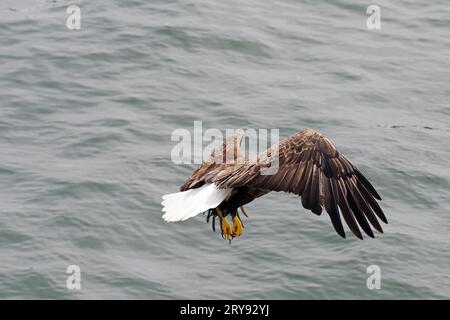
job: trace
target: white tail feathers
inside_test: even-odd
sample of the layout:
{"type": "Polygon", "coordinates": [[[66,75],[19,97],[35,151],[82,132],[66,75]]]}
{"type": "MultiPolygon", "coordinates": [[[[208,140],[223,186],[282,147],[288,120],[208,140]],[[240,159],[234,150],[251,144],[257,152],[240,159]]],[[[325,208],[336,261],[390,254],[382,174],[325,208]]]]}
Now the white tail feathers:
{"type": "Polygon", "coordinates": [[[219,189],[213,184],[206,184],[200,187],[177,193],[167,194],[162,197],[163,212],[165,212],[162,217],[167,222],[183,221],[195,216],[212,208],[216,208],[222,202],[230,195],[232,189],[219,189]]]}

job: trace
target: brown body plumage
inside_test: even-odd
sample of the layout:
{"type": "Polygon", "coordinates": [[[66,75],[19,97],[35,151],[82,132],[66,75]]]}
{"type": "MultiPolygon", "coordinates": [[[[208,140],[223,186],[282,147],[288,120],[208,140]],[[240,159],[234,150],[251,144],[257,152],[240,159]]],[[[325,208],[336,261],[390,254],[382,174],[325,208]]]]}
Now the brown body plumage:
{"type": "Polygon", "coordinates": [[[300,196],[303,207],[318,215],[325,209],[328,214],[335,229],[338,234],[345,238],[345,233],[341,220],[341,216],[355,236],[362,239],[362,235],[359,227],[370,237],[375,237],[370,226],[383,233],[377,217],[387,224],[386,218],[376,200],[382,200],[372,185],[348,159],[336,149],[334,145],[324,136],[320,133],[311,129],[307,129],[297,133],[283,140],[278,144],[273,146],[253,160],[247,159],[239,152],[239,147],[243,134],[238,134],[227,140],[220,149],[213,152],[210,160],[201,165],[181,187],[181,191],[199,187],[205,184],[214,184],[220,188],[233,188],[231,195],[216,208],[211,208],[208,212],[208,218],[217,216],[217,212],[223,212],[223,216],[230,214],[236,217],[238,208],[271,191],[284,191],[300,196]],[[264,175],[262,170],[269,170],[274,163],[274,159],[278,159],[278,169],[274,174],[264,175]]]}

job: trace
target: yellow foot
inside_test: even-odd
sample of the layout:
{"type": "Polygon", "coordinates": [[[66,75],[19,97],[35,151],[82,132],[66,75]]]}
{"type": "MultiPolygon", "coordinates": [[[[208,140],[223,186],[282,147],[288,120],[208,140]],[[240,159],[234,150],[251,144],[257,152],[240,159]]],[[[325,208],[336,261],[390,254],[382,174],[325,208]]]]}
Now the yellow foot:
{"type": "Polygon", "coordinates": [[[232,232],[232,236],[235,237],[241,236],[241,235],[243,232],[244,227],[238,215],[236,213],[232,219],[233,223],[232,232]]]}
{"type": "Polygon", "coordinates": [[[216,208],[217,215],[220,219],[220,221],[221,233],[223,238],[229,240],[231,243],[232,235],[231,227],[230,225],[223,215],[222,211],[218,208],[216,208]]]}
{"type": "Polygon", "coordinates": [[[228,240],[231,241],[232,237],[232,233],[230,224],[228,222],[224,217],[220,217],[221,230],[222,236],[223,238],[228,240]]]}

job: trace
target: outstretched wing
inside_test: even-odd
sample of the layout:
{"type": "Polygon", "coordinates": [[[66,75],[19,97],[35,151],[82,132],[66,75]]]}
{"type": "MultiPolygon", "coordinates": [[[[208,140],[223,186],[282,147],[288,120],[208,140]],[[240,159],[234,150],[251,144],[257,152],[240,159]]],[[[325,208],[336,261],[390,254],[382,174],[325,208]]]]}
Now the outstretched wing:
{"type": "Polygon", "coordinates": [[[382,200],[373,186],[354,165],[349,162],[345,156],[341,154],[329,140],[321,134],[308,128],[291,136],[270,148],[251,163],[228,169],[211,170],[205,177],[223,189],[244,186],[270,190],[290,192],[301,196],[303,207],[318,215],[325,209],[329,215],[333,225],[338,234],[345,238],[345,234],[341,219],[341,215],[354,235],[362,239],[358,224],[368,236],[375,237],[370,226],[383,233],[377,217],[387,224],[387,220],[376,200],[382,200]],[[274,174],[264,175],[263,170],[271,167],[278,156],[278,169],[274,174]]]}

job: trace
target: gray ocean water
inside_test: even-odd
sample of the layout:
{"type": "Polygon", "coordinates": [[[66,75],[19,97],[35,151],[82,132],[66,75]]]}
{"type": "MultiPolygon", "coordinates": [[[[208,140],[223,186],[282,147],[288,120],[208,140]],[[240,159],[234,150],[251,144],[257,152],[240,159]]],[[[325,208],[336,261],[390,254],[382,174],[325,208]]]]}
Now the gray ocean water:
{"type": "Polygon", "coordinates": [[[1,0],[0,13],[0,299],[172,299],[385,299],[450,298],[450,85],[450,5],[448,0],[420,1],[376,1],[336,0],[324,2],[284,0],[116,1],[1,0]],[[360,241],[347,232],[347,240],[336,235],[327,215],[315,216],[301,207],[299,199],[292,195],[272,193],[248,205],[244,235],[229,245],[199,216],[179,224],[166,224],[161,218],[160,196],[176,191],[196,166],[178,165],[171,162],[171,133],[180,127],[191,131],[194,121],[203,121],[204,128],[279,128],[282,138],[307,127],[322,131],[373,183],[383,198],[382,206],[389,220],[384,234],[360,241]],[[66,8],[73,3],[81,7],[81,30],[68,30],[66,8]],[[381,30],[368,30],[366,9],[371,3],[381,7],[381,30]],[[67,266],[76,264],[81,270],[81,290],[67,290],[67,266]],[[378,265],[381,272],[381,289],[369,290],[366,284],[369,265],[378,265]]]}

